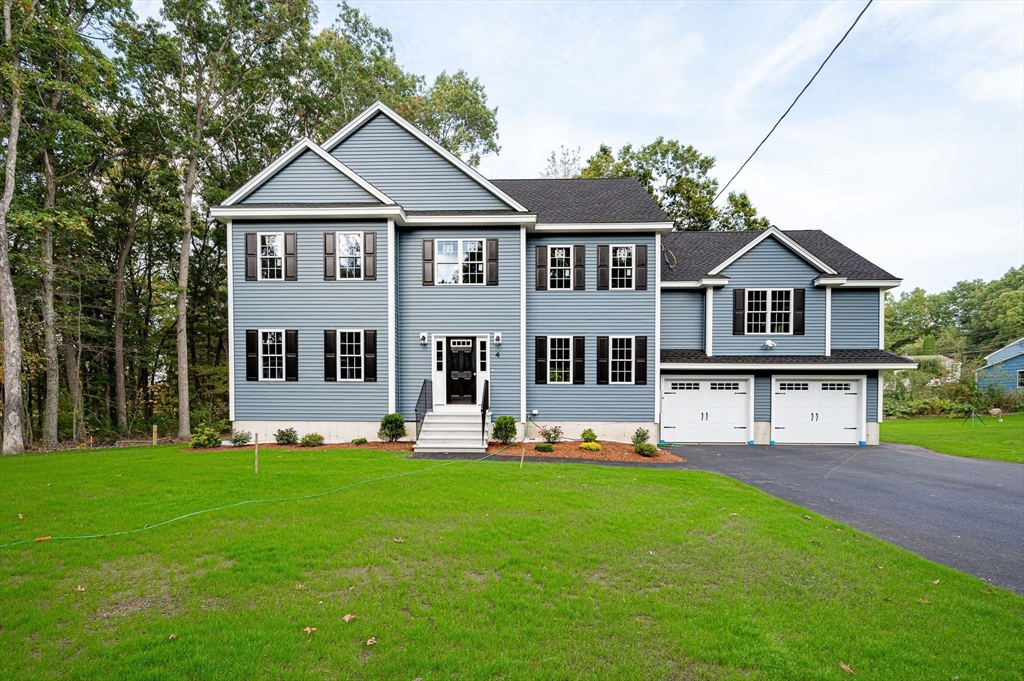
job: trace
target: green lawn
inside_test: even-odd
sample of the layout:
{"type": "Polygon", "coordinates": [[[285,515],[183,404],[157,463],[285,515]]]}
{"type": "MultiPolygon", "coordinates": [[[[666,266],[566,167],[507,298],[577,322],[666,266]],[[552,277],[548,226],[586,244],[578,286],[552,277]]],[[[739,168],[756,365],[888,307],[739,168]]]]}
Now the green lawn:
{"type": "Polygon", "coordinates": [[[865,679],[1020,679],[1024,674],[1024,598],[936,564],[719,475],[695,472],[549,464],[411,461],[396,453],[361,450],[262,451],[259,476],[252,475],[252,449],[198,454],[163,446],[0,458],[0,544],[33,537],[102,533],[151,525],[188,512],[244,500],[304,495],[378,477],[411,473],[308,500],[235,506],[125,536],[75,541],[53,540],[0,549],[0,678],[229,679],[730,679],[846,679],[840,660],[865,679]]]}
{"type": "Polygon", "coordinates": [[[932,417],[885,421],[881,425],[881,441],[917,445],[938,452],[965,457],[990,459],[1024,463],[1024,414],[1004,415],[1001,423],[994,417],[986,415],[980,416],[983,426],[962,418],[932,417]]]}

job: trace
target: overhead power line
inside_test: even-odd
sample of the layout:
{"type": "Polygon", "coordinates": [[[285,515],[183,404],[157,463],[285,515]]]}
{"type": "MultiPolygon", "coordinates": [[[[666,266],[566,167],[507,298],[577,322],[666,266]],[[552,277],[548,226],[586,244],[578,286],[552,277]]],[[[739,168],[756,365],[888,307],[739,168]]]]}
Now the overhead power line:
{"type": "Polygon", "coordinates": [[[727,189],[771,135],[809,87],[856,25],[874,0],[869,0],[842,37],[826,57],[807,83],[760,143],[715,197],[713,201],[717,200],[727,189]]]}

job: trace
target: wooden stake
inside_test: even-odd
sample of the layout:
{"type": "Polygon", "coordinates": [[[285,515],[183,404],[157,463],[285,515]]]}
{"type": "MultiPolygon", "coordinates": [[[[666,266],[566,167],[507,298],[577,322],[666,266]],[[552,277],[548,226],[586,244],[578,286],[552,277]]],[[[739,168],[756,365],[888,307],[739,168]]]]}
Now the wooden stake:
{"type": "Polygon", "coordinates": [[[152,443],[155,447],[158,441],[158,428],[156,424],[153,424],[152,429],[152,443]]]}
{"type": "Polygon", "coordinates": [[[254,468],[255,474],[258,474],[259,456],[259,440],[258,433],[254,433],[255,443],[255,453],[254,468]]]}

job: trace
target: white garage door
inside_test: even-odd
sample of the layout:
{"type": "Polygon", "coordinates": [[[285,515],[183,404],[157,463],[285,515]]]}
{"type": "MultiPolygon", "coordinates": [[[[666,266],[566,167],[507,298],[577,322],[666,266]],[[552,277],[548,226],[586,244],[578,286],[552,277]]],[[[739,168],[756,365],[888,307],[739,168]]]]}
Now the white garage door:
{"type": "Polygon", "coordinates": [[[662,439],[667,442],[746,443],[751,439],[750,426],[750,392],[748,379],[725,378],[721,379],[671,377],[662,379],[662,439]]]}
{"type": "Polygon", "coordinates": [[[842,443],[857,444],[860,440],[863,417],[861,407],[863,386],[861,379],[798,379],[774,377],[773,383],[772,405],[773,409],[772,440],[777,443],[842,443]]]}

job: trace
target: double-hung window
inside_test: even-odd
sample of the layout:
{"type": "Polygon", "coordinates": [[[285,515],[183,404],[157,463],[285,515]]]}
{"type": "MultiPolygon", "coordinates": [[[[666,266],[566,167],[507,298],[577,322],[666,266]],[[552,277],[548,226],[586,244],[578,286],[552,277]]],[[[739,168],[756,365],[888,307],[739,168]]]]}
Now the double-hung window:
{"type": "Polygon", "coordinates": [[[634,245],[612,245],[611,250],[610,289],[634,289],[634,245]]]}
{"type": "Polygon", "coordinates": [[[572,383],[572,337],[548,337],[548,384],[565,384],[572,383]]]}
{"type": "Polygon", "coordinates": [[[634,350],[633,345],[634,337],[610,337],[610,383],[615,384],[621,383],[625,384],[633,383],[634,350]]]}
{"type": "Polygon", "coordinates": [[[548,286],[549,290],[568,290],[573,288],[572,275],[572,246],[552,246],[548,248],[549,271],[549,279],[548,286]]]}
{"type": "Polygon", "coordinates": [[[260,371],[259,380],[268,381],[285,381],[285,361],[284,330],[275,330],[273,331],[260,331],[259,360],[260,371]]]}
{"type": "Polygon", "coordinates": [[[746,294],[746,334],[790,334],[792,330],[792,289],[747,289],[746,294]]]}
{"type": "Polygon", "coordinates": [[[337,376],[339,381],[363,381],[363,332],[358,330],[350,331],[338,330],[338,371],[337,376]]]}
{"type": "Polygon", "coordinates": [[[1024,370],[1017,370],[1017,388],[1024,388],[1024,370]]]}
{"type": "Polygon", "coordinates": [[[453,284],[480,285],[484,284],[484,240],[436,240],[436,283],[440,285],[453,284]]]}
{"type": "Polygon", "coordinates": [[[284,278],[283,258],[284,254],[284,233],[259,233],[259,280],[279,280],[284,278]]]}
{"type": "Polygon", "coordinates": [[[337,232],[337,247],[338,279],[349,279],[359,280],[363,278],[363,233],[359,232],[348,233],[337,232]]]}

